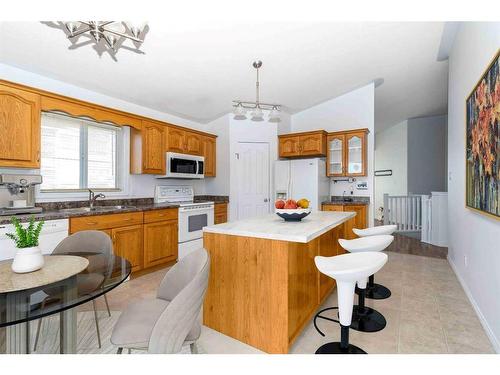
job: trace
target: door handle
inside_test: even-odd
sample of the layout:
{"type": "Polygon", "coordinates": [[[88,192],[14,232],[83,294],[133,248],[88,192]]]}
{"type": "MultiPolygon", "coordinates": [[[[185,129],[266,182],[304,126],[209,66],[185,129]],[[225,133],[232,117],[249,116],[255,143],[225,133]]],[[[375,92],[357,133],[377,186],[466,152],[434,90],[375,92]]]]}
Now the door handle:
{"type": "Polygon", "coordinates": [[[266,198],[265,197],[264,202],[268,202],[268,198],[266,198]]]}

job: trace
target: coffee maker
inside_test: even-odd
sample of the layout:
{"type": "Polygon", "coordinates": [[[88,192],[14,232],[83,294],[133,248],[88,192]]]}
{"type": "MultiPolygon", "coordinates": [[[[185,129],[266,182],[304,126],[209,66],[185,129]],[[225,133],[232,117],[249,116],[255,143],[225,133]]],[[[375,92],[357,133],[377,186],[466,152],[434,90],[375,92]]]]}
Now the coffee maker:
{"type": "Polygon", "coordinates": [[[20,174],[0,174],[0,216],[31,213],[38,213],[43,210],[39,207],[35,207],[35,186],[42,183],[42,175],[20,174]]]}

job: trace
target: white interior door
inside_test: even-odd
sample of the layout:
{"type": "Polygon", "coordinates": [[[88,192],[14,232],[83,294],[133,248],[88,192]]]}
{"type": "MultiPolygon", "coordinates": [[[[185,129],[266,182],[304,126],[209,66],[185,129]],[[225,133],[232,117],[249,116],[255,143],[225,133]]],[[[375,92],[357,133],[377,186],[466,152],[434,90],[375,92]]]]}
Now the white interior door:
{"type": "Polygon", "coordinates": [[[258,143],[238,142],[237,183],[237,217],[239,220],[263,215],[269,213],[270,202],[269,201],[270,177],[269,154],[269,143],[258,143]]]}

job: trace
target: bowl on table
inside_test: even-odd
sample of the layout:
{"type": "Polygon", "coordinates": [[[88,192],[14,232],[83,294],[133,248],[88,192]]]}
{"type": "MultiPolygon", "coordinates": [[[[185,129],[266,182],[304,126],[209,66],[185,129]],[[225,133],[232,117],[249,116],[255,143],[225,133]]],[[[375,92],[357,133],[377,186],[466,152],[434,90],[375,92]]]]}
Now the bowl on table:
{"type": "Polygon", "coordinates": [[[300,221],[311,213],[311,212],[310,208],[300,208],[296,209],[276,209],[275,212],[278,216],[282,218],[286,221],[300,221]]]}

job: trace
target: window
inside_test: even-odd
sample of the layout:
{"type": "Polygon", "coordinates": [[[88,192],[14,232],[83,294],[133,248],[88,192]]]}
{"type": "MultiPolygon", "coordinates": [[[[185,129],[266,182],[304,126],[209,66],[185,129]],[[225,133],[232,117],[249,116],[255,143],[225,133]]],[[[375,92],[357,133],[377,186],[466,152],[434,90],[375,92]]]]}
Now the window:
{"type": "Polygon", "coordinates": [[[41,125],[41,173],[44,179],[40,190],[81,190],[89,188],[102,189],[118,189],[117,162],[117,150],[121,143],[122,133],[120,128],[88,120],[52,113],[43,113],[41,125]]]}

